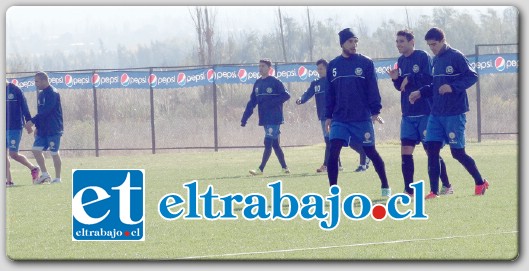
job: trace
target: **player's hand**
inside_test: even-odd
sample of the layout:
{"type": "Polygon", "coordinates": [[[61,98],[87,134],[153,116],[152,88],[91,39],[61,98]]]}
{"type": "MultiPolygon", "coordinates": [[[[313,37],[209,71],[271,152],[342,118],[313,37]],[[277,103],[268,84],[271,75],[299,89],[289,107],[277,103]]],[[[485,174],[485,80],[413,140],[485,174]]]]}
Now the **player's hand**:
{"type": "Polygon", "coordinates": [[[402,82],[400,87],[400,91],[403,92],[405,91],[405,88],[409,81],[408,82],[408,77],[405,77],[402,82]]]}
{"type": "Polygon", "coordinates": [[[411,92],[409,98],[409,102],[412,104],[414,104],[415,101],[421,98],[421,94],[419,90],[411,92]]]}
{"type": "Polygon", "coordinates": [[[390,69],[387,73],[390,77],[393,80],[397,80],[399,75],[398,68],[396,69],[390,69]]]}
{"type": "Polygon", "coordinates": [[[378,115],[373,115],[372,118],[372,122],[374,123],[376,121],[381,124],[384,124],[385,122],[382,117],[381,117],[378,115]]]}
{"type": "Polygon", "coordinates": [[[299,97],[296,101],[296,104],[299,105],[301,104],[301,100],[299,97]]]}
{"type": "Polygon", "coordinates": [[[443,95],[447,93],[451,93],[452,91],[452,89],[450,85],[446,84],[442,85],[439,89],[439,94],[443,95]]]}
{"type": "Polygon", "coordinates": [[[325,128],[328,133],[330,133],[330,128],[332,119],[326,119],[325,124],[325,128]]]}
{"type": "Polygon", "coordinates": [[[27,121],[24,126],[26,129],[30,128],[34,125],[32,121],[30,120],[31,121],[27,121]]]}
{"type": "Polygon", "coordinates": [[[26,130],[28,134],[31,134],[33,131],[32,127],[25,127],[26,130]]]}

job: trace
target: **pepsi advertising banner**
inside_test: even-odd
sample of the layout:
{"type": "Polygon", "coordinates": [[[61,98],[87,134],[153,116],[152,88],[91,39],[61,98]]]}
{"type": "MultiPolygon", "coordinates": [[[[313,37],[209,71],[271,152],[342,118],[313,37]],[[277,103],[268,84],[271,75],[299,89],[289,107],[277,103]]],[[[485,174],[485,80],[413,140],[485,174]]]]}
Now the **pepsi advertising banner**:
{"type": "MultiPolygon", "coordinates": [[[[105,89],[116,88],[150,89],[170,89],[203,86],[214,84],[253,84],[260,77],[257,65],[235,66],[221,66],[207,68],[173,71],[154,71],[150,73],[146,71],[104,71],[93,74],[89,72],[85,73],[48,73],[50,84],[58,89],[92,89],[93,87],[105,89]]],[[[471,66],[480,74],[507,73],[517,73],[519,64],[518,54],[507,54],[481,55],[476,59],[475,55],[468,57],[471,66]]],[[[274,75],[284,83],[299,82],[309,82],[318,78],[317,67],[313,64],[278,64],[271,68],[269,74],[274,75]]],[[[397,58],[374,61],[375,71],[378,79],[389,79],[387,71],[397,68],[397,58]]],[[[18,86],[25,92],[35,91],[34,76],[16,78],[8,78],[8,81],[18,86]]]]}
{"type": "MultiPolygon", "coordinates": [[[[254,84],[256,80],[260,77],[258,70],[258,66],[218,66],[214,67],[215,81],[216,84],[254,84]]],[[[272,74],[274,73],[274,69],[272,68],[270,73],[272,74]]]]}
{"type": "Polygon", "coordinates": [[[317,71],[317,66],[313,64],[309,65],[303,64],[302,65],[298,64],[279,64],[277,66],[276,77],[280,80],[285,83],[296,82],[310,82],[314,80],[319,78],[319,75],[317,71]]]}

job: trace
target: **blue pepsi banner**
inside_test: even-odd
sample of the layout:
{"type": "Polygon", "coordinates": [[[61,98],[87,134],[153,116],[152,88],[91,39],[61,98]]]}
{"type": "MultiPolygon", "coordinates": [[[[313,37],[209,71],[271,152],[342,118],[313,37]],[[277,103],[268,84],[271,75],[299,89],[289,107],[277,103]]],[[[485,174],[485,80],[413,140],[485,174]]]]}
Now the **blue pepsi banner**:
{"type": "Polygon", "coordinates": [[[319,78],[319,75],[317,71],[317,66],[313,64],[279,64],[277,66],[276,77],[285,83],[296,82],[310,82],[314,80],[319,78]]]}
{"type": "MultiPolygon", "coordinates": [[[[211,68],[171,71],[154,71],[150,73],[146,71],[104,71],[93,74],[89,72],[83,73],[49,73],[49,83],[58,89],[89,89],[93,87],[105,89],[116,88],[148,89],[151,87],[155,89],[170,89],[203,86],[214,84],[254,84],[259,77],[258,66],[254,64],[242,66],[215,66],[211,68]]],[[[518,54],[503,54],[481,55],[477,58],[473,56],[468,56],[470,64],[479,74],[508,73],[517,73],[519,64],[518,54]]],[[[269,74],[275,76],[284,83],[299,82],[310,82],[318,77],[316,64],[278,64],[270,69],[269,74]]],[[[391,59],[375,60],[374,65],[376,74],[378,79],[389,79],[387,71],[397,68],[397,58],[391,59]]],[[[20,87],[24,92],[35,91],[34,76],[7,79],[11,82],[20,87]]]]}
{"type": "MultiPolygon", "coordinates": [[[[214,68],[215,80],[215,84],[254,84],[256,80],[260,77],[258,70],[258,66],[255,65],[251,66],[217,66],[214,68]]],[[[270,73],[274,75],[274,69],[272,68],[270,73]]]]}

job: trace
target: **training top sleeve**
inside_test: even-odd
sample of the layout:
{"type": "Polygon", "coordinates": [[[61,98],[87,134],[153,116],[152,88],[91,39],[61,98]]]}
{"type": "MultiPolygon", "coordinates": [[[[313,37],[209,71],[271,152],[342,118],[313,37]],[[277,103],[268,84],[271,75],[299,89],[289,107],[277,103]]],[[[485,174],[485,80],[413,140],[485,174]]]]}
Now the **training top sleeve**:
{"type": "Polygon", "coordinates": [[[44,99],[45,99],[44,105],[40,108],[39,112],[31,119],[33,123],[38,123],[47,117],[55,108],[58,102],[59,96],[58,94],[53,91],[44,91],[39,95],[44,95],[44,99]]]}
{"type": "Polygon", "coordinates": [[[367,67],[366,76],[368,90],[367,95],[368,93],[368,100],[369,108],[371,112],[371,115],[376,115],[380,114],[381,108],[382,108],[381,99],[377,82],[377,78],[375,70],[373,61],[369,59],[368,69],[367,67]]]}
{"type": "Polygon", "coordinates": [[[257,106],[257,100],[255,92],[256,83],[254,83],[250,97],[250,99],[246,106],[246,108],[243,114],[241,121],[242,124],[246,124],[248,122],[247,121],[253,113],[254,108],[257,106]]]}
{"type": "Polygon", "coordinates": [[[315,93],[315,88],[314,90],[317,81],[315,80],[313,81],[312,81],[309,87],[302,95],[300,99],[301,103],[302,104],[306,102],[311,98],[313,97],[315,93]]]}
{"type": "Polygon", "coordinates": [[[328,80],[328,84],[329,86],[325,96],[326,101],[325,114],[325,118],[328,119],[332,119],[332,117],[336,101],[335,100],[336,91],[331,81],[333,78],[331,65],[328,65],[327,71],[326,80],[328,80]]]}
{"type": "Polygon", "coordinates": [[[450,83],[453,92],[456,93],[464,92],[465,91],[477,82],[478,77],[475,71],[470,65],[468,60],[465,56],[460,53],[456,53],[456,55],[454,58],[454,65],[456,70],[460,72],[460,74],[454,82],[450,83]]]}

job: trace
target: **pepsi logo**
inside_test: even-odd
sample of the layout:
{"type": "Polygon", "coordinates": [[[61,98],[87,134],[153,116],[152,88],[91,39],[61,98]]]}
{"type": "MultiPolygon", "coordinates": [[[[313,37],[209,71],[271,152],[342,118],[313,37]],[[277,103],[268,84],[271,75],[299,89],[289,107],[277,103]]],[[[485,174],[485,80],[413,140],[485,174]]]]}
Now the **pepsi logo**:
{"type": "Polygon", "coordinates": [[[73,77],[71,75],[67,74],[64,77],[65,85],[68,87],[72,87],[73,85],[73,77]]]}
{"type": "Polygon", "coordinates": [[[121,85],[126,87],[127,86],[130,84],[130,78],[128,74],[127,73],[123,73],[121,76],[120,81],[121,85]]]}
{"type": "Polygon", "coordinates": [[[92,83],[94,87],[99,87],[101,83],[101,79],[99,75],[100,74],[95,73],[94,75],[93,73],[92,79],[92,83]]]}
{"type": "Polygon", "coordinates": [[[275,69],[271,67],[269,70],[269,74],[268,72],[269,76],[275,76],[275,69]]]}
{"type": "Polygon", "coordinates": [[[209,69],[207,72],[207,79],[209,83],[210,81],[210,83],[214,81],[215,77],[215,71],[213,69],[209,69]]]}
{"type": "Polygon", "coordinates": [[[247,81],[248,77],[248,74],[246,70],[244,69],[239,69],[238,74],[239,79],[242,83],[243,82],[247,81]]]}
{"type": "Polygon", "coordinates": [[[495,66],[496,70],[500,71],[500,72],[504,70],[505,70],[506,64],[506,62],[504,58],[500,56],[501,57],[497,57],[495,61],[495,66]]]}
{"type": "Polygon", "coordinates": [[[154,74],[150,74],[149,78],[148,79],[148,84],[152,87],[156,87],[157,83],[157,76],[154,74]]]}
{"type": "Polygon", "coordinates": [[[178,85],[183,86],[186,84],[186,76],[184,72],[180,72],[177,77],[177,81],[178,85]]]}
{"type": "Polygon", "coordinates": [[[305,80],[308,76],[308,69],[306,67],[302,66],[301,65],[298,69],[297,74],[298,72],[298,76],[301,80],[305,80]]]}
{"type": "Polygon", "coordinates": [[[19,82],[17,79],[12,79],[11,82],[13,84],[17,86],[18,86],[19,82]]]}

